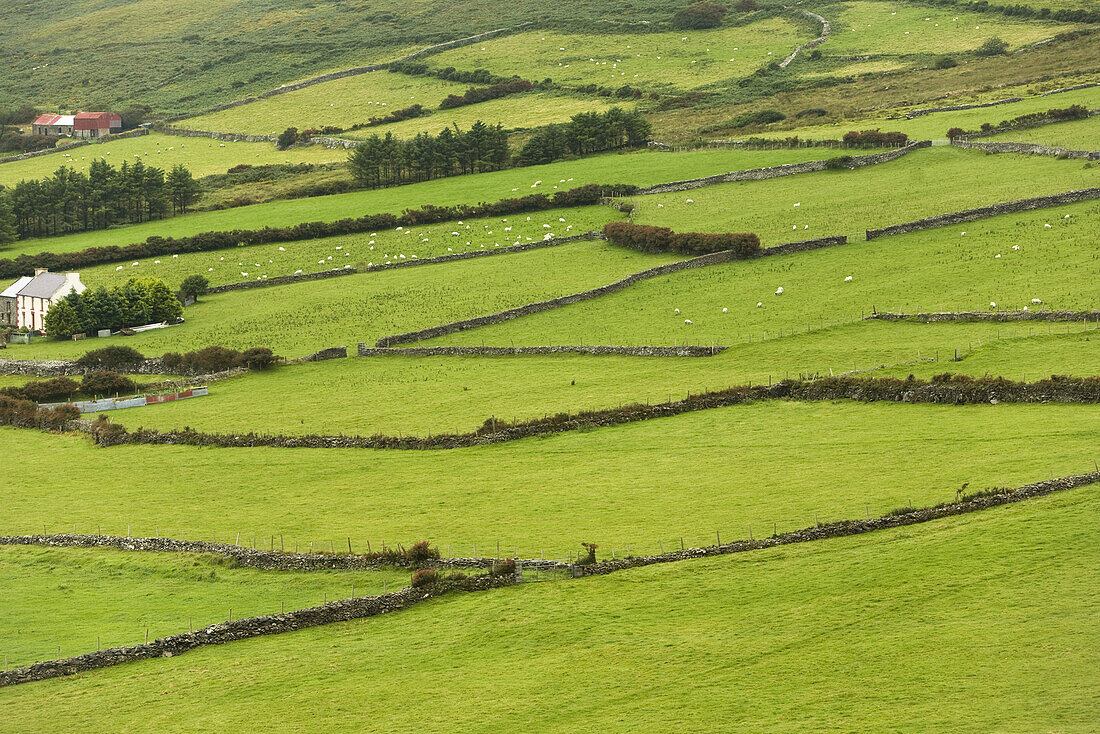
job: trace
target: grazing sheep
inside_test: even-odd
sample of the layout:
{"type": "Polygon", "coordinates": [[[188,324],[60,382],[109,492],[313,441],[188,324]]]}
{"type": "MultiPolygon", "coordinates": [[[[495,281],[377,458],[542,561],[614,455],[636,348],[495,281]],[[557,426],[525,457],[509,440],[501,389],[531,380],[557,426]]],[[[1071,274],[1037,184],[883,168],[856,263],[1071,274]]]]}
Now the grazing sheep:
{"type": "Polygon", "coordinates": [[[684,323],[687,325],[691,325],[693,322],[689,319],[685,319],[684,323]]]}
{"type": "Polygon", "coordinates": [[[757,302],[756,306],[757,308],[761,308],[763,307],[763,303],[761,302],[757,302]]]}
{"type": "Polygon", "coordinates": [[[780,295],[784,293],[784,288],[780,285],[775,292],[776,295],[780,295]]]}
{"type": "Polygon", "coordinates": [[[1031,303],[1036,304],[1042,304],[1042,303],[1041,299],[1037,298],[1033,298],[1032,300],[1031,298],[1031,303]]]}
{"type": "Polygon", "coordinates": [[[844,278],[844,282],[852,282],[853,280],[853,276],[849,275],[844,278]]]}
{"type": "Polygon", "coordinates": [[[728,312],[728,308],[727,307],[723,307],[722,309],[722,313],[726,313],[728,312]]]}

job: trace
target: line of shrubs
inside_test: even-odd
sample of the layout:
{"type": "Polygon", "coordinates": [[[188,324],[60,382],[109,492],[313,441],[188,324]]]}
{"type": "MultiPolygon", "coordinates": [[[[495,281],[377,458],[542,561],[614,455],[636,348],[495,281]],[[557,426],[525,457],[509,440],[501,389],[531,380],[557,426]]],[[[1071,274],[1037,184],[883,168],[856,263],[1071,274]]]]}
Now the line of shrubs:
{"type": "Polygon", "coordinates": [[[842,138],[843,143],[848,147],[865,148],[892,147],[902,147],[908,144],[908,137],[905,133],[892,131],[884,132],[876,130],[850,131],[844,134],[842,138]]]}
{"type": "Polygon", "coordinates": [[[1059,402],[1089,404],[1100,403],[1100,377],[1080,378],[1056,376],[1030,383],[987,377],[980,378],[945,373],[925,382],[911,376],[907,379],[844,376],[805,380],[784,380],[771,385],[743,386],[691,395],[681,400],[651,405],[635,404],[571,414],[562,413],[533,420],[510,422],[492,417],[473,433],[430,435],[426,437],[373,435],[369,437],[353,436],[242,434],[205,433],[186,428],[174,431],[139,429],[131,433],[120,425],[105,422],[94,427],[93,438],[98,445],[142,444],[241,447],[414,449],[446,449],[510,441],[534,436],[599,427],[605,427],[762,400],[786,399],[804,401],[844,400],[968,405],[994,402],[1059,402]]]}
{"type": "Polygon", "coordinates": [[[328,222],[306,222],[284,227],[249,230],[211,231],[178,238],[151,236],[144,241],[123,246],[93,247],[70,253],[43,253],[0,259],[0,279],[32,274],[37,267],[57,271],[70,271],[97,265],[162,255],[210,251],[250,245],[317,239],[339,235],[354,234],[404,226],[415,226],[459,219],[515,214],[556,208],[597,204],[602,197],[629,195],[637,190],[637,186],[589,184],[551,194],[535,194],[474,205],[435,206],[427,205],[419,209],[409,209],[398,215],[388,213],[374,214],[328,222]]]}
{"type": "Polygon", "coordinates": [[[99,396],[128,394],[136,392],[143,387],[127,376],[110,371],[95,371],[85,374],[79,383],[72,378],[63,376],[42,380],[30,381],[20,386],[9,386],[0,388],[0,394],[12,398],[42,403],[69,401],[80,398],[92,399],[99,396]]]}
{"type": "Polygon", "coordinates": [[[66,404],[50,408],[39,408],[35,402],[0,394],[0,424],[20,428],[28,428],[46,431],[56,431],[64,429],[67,423],[80,417],[80,411],[74,406],[66,404]]]}
{"type": "Polygon", "coordinates": [[[651,253],[662,253],[671,252],[695,255],[732,251],[739,257],[749,257],[758,252],[760,248],[760,239],[755,233],[677,233],[666,227],[634,224],[627,222],[610,222],[604,225],[603,234],[612,244],[651,253]]]}
{"type": "Polygon", "coordinates": [[[450,94],[440,102],[439,109],[450,109],[482,102],[528,91],[535,89],[535,84],[527,80],[518,77],[507,81],[485,87],[471,87],[462,95],[450,94]]]}
{"type": "Polygon", "coordinates": [[[1073,105],[1066,108],[1053,108],[1043,111],[1023,115],[1001,121],[997,126],[990,123],[982,123],[979,131],[968,131],[955,126],[947,131],[947,138],[955,139],[978,133],[991,134],[1005,131],[1026,129],[1059,122],[1089,118],[1089,109],[1081,105],[1073,105]]]}
{"type": "MultiPolygon", "coordinates": [[[[169,352],[160,357],[161,365],[172,374],[204,374],[221,372],[239,367],[257,370],[267,369],[277,364],[281,358],[265,347],[255,347],[240,351],[216,345],[185,353],[169,352]]],[[[87,352],[75,361],[78,366],[92,370],[123,371],[136,369],[146,362],[146,357],[131,347],[115,345],[87,352]]]]}

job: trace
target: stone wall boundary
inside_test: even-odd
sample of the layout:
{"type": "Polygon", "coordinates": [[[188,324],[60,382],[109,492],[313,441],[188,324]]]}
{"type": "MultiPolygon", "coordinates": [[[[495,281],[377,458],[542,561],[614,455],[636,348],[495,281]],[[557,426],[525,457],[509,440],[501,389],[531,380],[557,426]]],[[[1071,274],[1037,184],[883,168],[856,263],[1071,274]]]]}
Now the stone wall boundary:
{"type": "Polygon", "coordinates": [[[650,556],[616,559],[572,567],[573,578],[607,574],[638,567],[705,557],[761,550],[779,546],[850,536],[923,523],[1024,501],[1100,482],[1100,471],[1051,479],[997,492],[982,493],[971,499],[924,508],[918,508],[871,519],[842,521],[817,525],[794,531],[757,539],[739,540],[726,544],[690,549],[650,556]]]}
{"type": "MultiPolygon", "coordinates": [[[[785,176],[828,170],[829,160],[819,160],[799,163],[785,164],[777,166],[731,172],[707,177],[681,181],[664,183],[640,189],[632,195],[646,195],[686,191],[712,185],[741,181],[765,180],[785,176]]],[[[845,167],[851,169],[875,165],[892,161],[923,148],[931,147],[931,140],[912,142],[905,146],[884,152],[851,157],[845,167]]]]}
{"type": "Polygon", "coordinates": [[[1000,203],[982,207],[943,214],[903,223],[866,231],[866,239],[871,240],[881,237],[934,228],[947,225],[963,223],[997,215],[1053,207],[1100,198],[1100,187],[1098,187],[1000,203]]]}
{"type": "Polygon", "coordinates": [[[349,598],[295,611],[272,615],[245,618],[211,625],[195,631],[168,636],[144,644],[102,650],[60,660],[39,662],[29,666],[0,672],[0,687],[60,677],[143,659],[172,657],[203,646],[223,644],[245,639],[293,631],[305,628],[375,616],[405,609],[422,601],[456,591],[474,592],[504,587],[518,582],[514,576],[480,576],[459,581],[447,581],[420,588],[407,587],[395,592],[378,596],[349,598]]]}
{"type": "Polygon", "coordinates": [[[727,350],[728,346],[698,346],[694,345],[672,346],[573,345],[504,347],[469,346],[407,347],[384,348],[370,347],[361,342],[358,346],[358,357],[394,356],[419,357],[480,355],[485,356],[546,355],[568,354],[619,355],[646,357],[709,357],[727,350]]]}
{"type": "MultiPolygon", "coordinates": [[[[608,427],[765,400],[888,402],[917,404],[964,405],[1008,403],[1035,403],[1100,404],[1100,378],[1077,378],[1057,376],[1029,383],[996,378],[975,378],[957,376],[929,381],[839,376],[805,380],[788,380],[766,385],[749,385],[689,395],[682,399],[658,404],[632,404],[567,414],[561,414],[512,423],[490,416],[480,429],[468,433],[419,436],[353,435],[282,435],[247,433],[223,434],[199,432],[188,428],[165,431],[140,428],[132,432],[120,425],[98,426],[89,421],[73,420],[62,426],[67,430],[89,433],[97,445],[109,446],[129,444],[202,446],[232,448],[278,447],[283,448],[324,448],[410,450],[442,450],[504,443],[529,437],[608,427]]],[[[16,427],[37,428],[37,424],[16,423],[16,427]]]]}
{"type": "Polygon", "coordinates": [[[959,148],[980,150],[995,154],[1008,153],[1031,155],[1040,155],[1070,159],[1093,160],[1100,160],[1100,151],[1073,150],[1060,147],[1051,147],[1035,143],[1013,142],[981,142],[955,138],[950,141],[951,145],[959,148]]]}
{"type": "Polygon", "coordinates": [[[947,112],[981,108],[991,107],[1023,101],[1024,97],[1013,97],[997,101],[985,103],[966,104],[931,108],[915,109],[904,114],[907,119],[911,119],[925,115],[942,112],[947,112]]]}
{"type": "Polygon", "coordinates": [[[84,139],[58,147],[28,152],[6,157],[0,158],[0,164],[29,159],[46,155],[65,152],[72,149],[90,145],[105,143],[121,139],[132,138],[147,135],[149,131],[143,127],[133,130],[104,136],[98,139],[84,139]]]}
{"type": "Polygon", "coordinates": [[[1084,311],[1074,311],[1058,310],[1054,311],[1042,310],[1032,311],[1015,310],[1010,311],[980,312],[982,311],[920,313],[912,314],[881,312],[866,316],[864,320],[909,321],[924,323],[961,322],[991,322],[995,323],[1028,321],[1049,322],[1089,322],[1100,323],[1100,310],[1084,311]]]}
{"type": "Polygon", "coordinates": [[[819,37],[811,41],[796,47],[792,53],[779,64],[779,68],[785,68],[797,57],[800,52],[813,49],[825,42],[830,34],[831,28],[829,21],[820,15],[804,9],[800,11],[805,16],[816,20],[821,23],[821,31],[819,37]]]}
{"type": "Polygon", "coordinates": [[[1100,82],[1093,82],[1089,83],[1084,83],[1072,86],[1057,89],[1042,93],[1043,97],[1065,92],[1073,91],[1100,86],[1100,82]]]}
{"type": "MultiPolygon", "coordinates": [[[[566,306],[618,292],[644,280],[685,270],[720,264],[745,259],[732,251],[721,251],[663,265],[634,273],[607,285],[556,298],[528,304],[496,313],[448,323],[412,332],[382,337],[374,345],[381,348],[399,344],[415,342],[480,327],[566,306]]],[[[846,235],[791,243],[761,250],[755,257],[796,252],[847,243],[846,235]]]]}
{"type": "Polygon", "coordinates": [[[500,28],[474,35],[427,46],[395,60],[344,69],[317,76],[298,82],[283,85],[254,96],[217,105],[197,112],[178,115],[166,118],[165,122],[177,121],[211,114],[301,89],[313,85],[342,78],[385,69],[393,64],[411,60],[445,50],[471,44],[485,39],[515,31],[530,24],[526,23],[510,28],[500,28]]]}
{"type": "MultiPolygon", "coordinates": [[[[0,358],[0,375],[21,375],[43,377],[72,376],[84,375],[102,369],[97,367],[85,367],[72,360],[16,360],[0,358]]],[[[151,375],[173,374],[177,372],[167,368],[160,358],[149,358],[140,363],[121,366],[115,370],[122,374],[151,375]]],[[[217,373],[197,373],[185,376],[202,382],[196,384],[233,377],[248,371],[246,367],[238,367],[217,373]]],[[[172,385],[180,385],[181,381],[170,380],[161,384],[172,385]]]]}

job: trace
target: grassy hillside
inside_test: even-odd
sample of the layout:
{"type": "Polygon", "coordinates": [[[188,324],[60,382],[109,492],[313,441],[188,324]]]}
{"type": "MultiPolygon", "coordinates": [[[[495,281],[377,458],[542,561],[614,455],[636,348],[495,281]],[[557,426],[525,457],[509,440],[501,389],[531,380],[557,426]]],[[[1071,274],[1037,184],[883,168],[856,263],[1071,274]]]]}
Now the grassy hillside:
{"type": "Polygon", "coordinates": [[[535,81],[549,78],[560,84],[578,86],[593,84],[613,88],[626,84],[644,89],[670,91],[691,89],[743,77],[772,60],[782,60],[798,45],[815,36],[785,16],[739,26],[700,31],[679,31],[601,34],[597,33],[562,33],[542,30],[513,34],[431,56],[428,62],[435,68],[455,67],[461,70],[485,68],[501,75],[517,75],[535,81]]]}
{"type": "Polygon", "coordinates": [[[403,570],[294,572],[268,572],[238,567],[218,556],[166,553],[139,553],[102,549],[46,548],[23,546],[0,546],[0,585],[20,592],[0,598],[0,635],[9,666],[15,667],[41,660],[56,659],[59,647],[64,657],[96,650],[97,640],[103,648],[142,643],[148,628],[149,640],[189,630],[189,622],[196,628],[226,620],[231,611],[234,619],[314,606],[328,599],[351,597],[353,583],[358,596],[382,593],[384,580],[390,590],[408,585],[408,573],[403,570]]]}
{"type": "Polygon", "coordinates": [[[222,142],[207,138],[188,138],[170,135],[152,134],[145,136],[77,147],[71,150],[23,160],[0,163],[0,185],[8,186],[24,179],[38,179],[50,176],[56,169],[64,165],[77,170],[85,170],[94,159],[103,158],[117,168],[123,161],[139,159],[147,166],[155,166],[167,171],[175,164],[186,165],[195,177],[224,172],[231,167],[244,163],[255,165],[286,163],[321,163],[346,160],[347,152],[316,146],[298,147],[279,152],[271,143],[246,143],[222,142]]]}
{"type": "Polygon", "coordinates": [[[487,732],[529,727],[547,731],[724,731],[736,725],[758,731],[820,730],[1091,731],[1100,660],[1094,625],[1100,569],[1090,521],[1100,507],[1094,487],[923,526],[736,556],[651,567],[572,583],[534,584],[431,601],[400,614],[200,650],[177,659],[146,661],[72,678],[0,690],[5,708],[22,723],[81,726],[109,717],[121,726],[164,725],[183,730],[237,729],[252,724],[257,702],[290,726],[344,725],[350,716],[363,717],[381,728],[487,732]],[[408,670],[433,681],[431,696],[408,696],[408,678],[392,671],[408,670]],[[523,681],[523,696],[485,694],[490,681],[523,681]],[[287,689],[308,690],[308,698],[288,701],[287,689]],[[59,709],[42,705],[58,696],[73,704],[59,709]],[[317,670],[338,671],[318,684],[317,670]]]}
{"type": "Polygon", "coordinates": [[[1100,118],[1093,117],[1088,119],[1056,124],[1025,130],[1011,131],[981,139],[984,141],[997,142],[1005,141],[1036,143],[1049,146],[1081,150],[1100,150],[1100,118]]]}
{"type": "MultiPolygon", "coordinates": [[[[42,460],[24,471],[25,481],[7,491],[8,532],[76,531],[152,535],[157,525],[190,538],[227,540],[240,530],[302,542],[374,544],[428,537],[450,555],[513,547],[523,556],[564,557],[584,540],[600,543],[600,554],[658,551],[661,546],[712,544],[717,530],[725,537],[747,535],[749,524],[758,532],[799,528],[813,522],[882,513],[911,501],[918,506],[953,499],[958,487],[1014,486],[1048,476],[1091,470],[1100,415],[1095,406],[1043,405],[951,406],[861,403],[800,403],[775,401],[693,413],[610,428],[468,449],[433,451],[386,451],[306,449],[216,449],[134,446],[97,449],[86,439],[3,429],[0,435],[11,451],[35,450],[42,460]],[[67,491],[42,503],[44,481],[64,471],[67,491]],[[77,470],[91,463],[98,467],[94,475],[77,470]]],[[[376,400],[394,393],[380,383],[376,400]]]]}
{"type": "Polygon", "coordinates": [[[290,225],[305,221],[327,221],[379,212],[395,212],[427,205],[474,204],[533,193],[547,193],[591,183],[628,183],[644,185],[745,169],[837,156],[839,151],[812,149],[768,151],[706,150],[671,153],[645,151],[608,154],[552,164],[436,180],[399,187],[312,198],[280,201],[222,211],[204,212],[115,229],[66,236],[25,240],[13,243],[0,253],[68,252],[108,244],[125,244],[140,241],[151,235],[181,236],[200,232],[290,225]]]}
{"type": "Polygon", "coordinates": [[[30,4],[11,9],[0,32],[0,46],[6,50],[0,85],[0,105],[36,104],[80,107],[115,106],[138,101],[165,112],[197,111],[218,103],[248,96],[326,71],[396,58],[412,48],[526,22],[576,22],[589,25],[604,20],[666,20],[679,3],[649,0],[640,5],[613,0],[594,6],[570,3],[549,6],[530,0],[515,2],[493,0],[470,6],[435,1],[426,3],[365,1],[354,4],[294,1],[275,6],[220,0],[204,5],[202,14],[181,14],[177,4],[161,0],[127,3],[80,0],[63,6],[30,4]]]}

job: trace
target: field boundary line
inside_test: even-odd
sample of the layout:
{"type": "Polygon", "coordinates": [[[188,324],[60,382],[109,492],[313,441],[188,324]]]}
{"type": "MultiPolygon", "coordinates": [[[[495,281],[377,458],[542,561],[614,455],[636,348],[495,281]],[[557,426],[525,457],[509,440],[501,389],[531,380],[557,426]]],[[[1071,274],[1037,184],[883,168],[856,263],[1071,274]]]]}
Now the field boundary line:
{"type": "Polygon", "coordinates": [[[498,347],[490,346],[380,347],[369,347],[361,341],[358,345],[358,357],[392,356],[419,357],[476,355],[492,356],[578,354],[605,355],[620,355],[646,357],[709,357],[727,350],[728,346],[719,345],[705,346],[696,345],[666,346],[582,345],[498,347]]]}
{"type": "Polygon", "coordinates": [[[880,312],[867,315],[863,320],[910,321],[924,323],[953,322],[993,322],[997,323],[1023,321],[1062,322],[1100,322],[1100,310],[1082,311],[1012,310],[1014,311],[984,312],[980,311],[958,312],[939,312],[906,314],[902,313],[880,312]]]}
{"type": "MultiPolygon", "coordinates": [[[[0,672],[0,687],[60,677],[143,659],[173,657],[202,646],[223,644],[249,638],[283,633],[305,628],[369,617],[405,609],[422,601],[456,591],[487,591],[521,582],[524,562],[517,559],[517,573],[506,576],[482,576],[458,581],[450,580],[420,588],[407,587],[396,592],[379,596],[345,599],[283,614],[253,617],[211,625],[196,631],[167,636],[145,644],[110,649],[54,661],[43,661],[19,668],[0,672]]],[[[822,524],[765,538],[744,540],[656,555],[599,561],[587,564],[558,564],[568,568],[573,579],[610,574],[644,566],[769,549],[780,546],[807,543],[920,524],[950,517],[982,511],[1100,482],[1100,471],[1045,480],[1009,490],[988,490],[971,499],[924,508],[901,508],[894,513],[873,519],[844,521],[822,524]]]]}
{"type": "Polygon", "coordinates": [[[831,25],[829,21],[822,16],[808,10],[802,9],[801,13],[806,16],[817,20],[822,24],[820,35],[816,38],[804,44],[797,46],[792,53],[779,64],[779,68],[785,68],[792,63],[801,51],[813,49],[826,41],[831,31],[831,25]]]}

